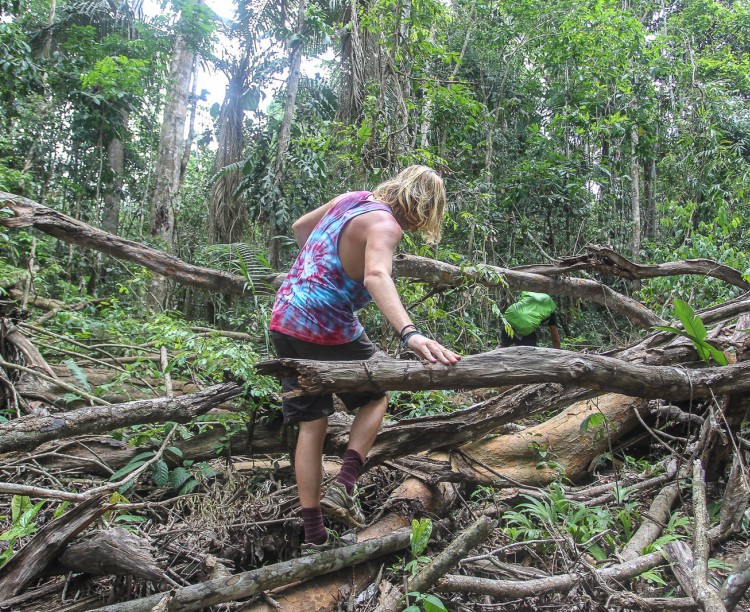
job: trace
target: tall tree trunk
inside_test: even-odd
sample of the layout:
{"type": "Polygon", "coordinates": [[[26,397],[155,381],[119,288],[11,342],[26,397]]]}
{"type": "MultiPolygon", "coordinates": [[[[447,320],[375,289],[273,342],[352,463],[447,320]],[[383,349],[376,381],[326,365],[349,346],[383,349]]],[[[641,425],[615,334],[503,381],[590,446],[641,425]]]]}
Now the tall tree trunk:
{"type": "MultiPolygon", "coordinates": [[[[107,180],[103,187],[103,193],[104,207],[101,225],[103,230],[116,235],[119,230],[119,216],[122,198],[122,190],[124,170],[124,158],[125,154],[124,143],[114,131],[107,147],[107,155],[108,173],[107,180]]],[[[122,126],[127,124],[129,114],[121,111],[122,126]]]]}
{"type": "MultiPolygon", "coordinates": [[[[284,178],[286,158],[291,140],[291,129],[300,77],[302,53],[302,42],[301,38],[305,23],[306,0],[299,0],[295,42],[290,46],[289,61],[289,74],[286,95],[284,117],[279,131],[274,176],[274,185],[277,191],[284,178]]],[[[270,219],[269,261],[272,268],[278,268],[280,261],[280,242],[273,238],[284,230],[285,221],[272,211],[270,219]]]]}
{"type": "Polygon", "coordinates": [[[632,223],[633,227],[632,232],[632,259],[638,261],[641,247],[641,222],[640,199],[640,169],[639,160],[637,154],[637,149],[639,141],[638,127],[635,123],[631,128],[631,201],[632,223]]]}
{"type": "MultiPolygon", "coordinates": [[[[173,249],[175,234],[175,211],[179,194],[181,165],[183,150],[185,125],[188,106],[188,96],[195,51],[189,47],[180,30],[188,26],[184,12],[176,32],[167,88],[166,100],[157,154],[157,159],[154,180],[154,190],[151,203],[151,219],[150,234],[161,241],[167,250],[173,249]]],[[[164,306],[168,293],[168,282],[164,277],[155,276],[151,285],[151,306],[164,306]]],[[[195,0],[197,5],[203,5],[205,0],[195,0]]]]}
{"type": "Polygon", "coordinates": [[[195,130],[195,121],[197,110],[197,103],[198,99],[197,92],[197,78],[198,54],[194,55],[191,76],[192,84],[189,96],[190,112],[190,116],[188,128],[188,133],[186,138],[180,165],[180,176],[179,183],[181,188],[191,153],[195,130]]]}
{"type": "MultiPolygon", "coordinates": [[[[219,117],[218,147],[214,169],[217,174],[221,172],[228,166],[241,160],[244,148],[243,129],[243,115],[242,98],[248,73],[248,61],[245,56],[234,68],[229,83],[219,117]]],[[[234,196],[241,177],[239,171],[232,171],[221,175],[212,187],[210,196],[208,226],[209,232],[209,244],[234,243],[242,240],[246,222],[246,209],[234,196]]]]}
{"type": "Polygon", "coordinates": [[[646,236],[650,239],[656,238],[656,213],[655,196],[656,166],[656,161],[652,159],[645,164],[644,171],[644,203],[645,207],[644,216],[645,214],[644,223],[646,232],[646,236]]]}

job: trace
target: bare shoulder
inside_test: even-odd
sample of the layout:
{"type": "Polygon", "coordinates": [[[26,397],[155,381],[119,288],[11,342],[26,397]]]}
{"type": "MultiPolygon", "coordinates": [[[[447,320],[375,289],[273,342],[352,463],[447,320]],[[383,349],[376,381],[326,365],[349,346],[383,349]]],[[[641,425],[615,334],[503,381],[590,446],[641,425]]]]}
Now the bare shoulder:
{"type": "Polygon", "coordinates": [[[357,233],[362,236],[368,241],[375,239],[379,239],[396,243],[401,239],[403,233],[400,226],[393,216],[389,212],[377,210],[361,214],[356,217],[350,222],[352,226],[356,228],[357,233]]]}

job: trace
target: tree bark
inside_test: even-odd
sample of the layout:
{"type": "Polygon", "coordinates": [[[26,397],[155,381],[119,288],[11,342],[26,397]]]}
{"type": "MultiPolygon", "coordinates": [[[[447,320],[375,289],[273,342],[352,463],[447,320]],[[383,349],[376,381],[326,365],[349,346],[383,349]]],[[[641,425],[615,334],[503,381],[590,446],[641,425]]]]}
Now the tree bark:
{"type": "MultiPolygon", "coordinates": [[[[295,35],[288,40],[289,50],[289,69],[283,119],[279,129],[277,145],[273,184],[277,191],[280,192],[280,186],[283,182],[286,164],[286,159],[289,149],[291,138],[291,130],[300,78],[307,0],[298,0],[297,22],[295,28],[295,35]]],[[[270,214],[269,228],[270,232],[268,245],[270,266],[274,269],[278,269],[280,263],[281,245],[276,236],[286,230],[282,216],[274,209],[270,214]]]]}
{"type": "Polygon", "coordinates": [[[105,497],[101,496],[82,503],[58,518],[50,522],[27,544],[0,569],[0,593],[4,597],[12,597],[20,592],[24,587],[41,574],[69,542],[107,511],[109,507],[105,497]]]}
{"type": "Polygon", "coordinates": [[[158,583],[163,579],[163,572],[153,557],[148,540],[138,537],[126,529],[118,527],[104,531],[98,531],[92,537],[70,544],[57,559],[61,572],[86,573],[96,575],[116,575],[135,576],[158,583]]]}
{"type": "Polygon", "coordinates": [[[315,577],[392,553],[409,546],[410,530],[402,529],[376,539],[296,559],[262,567],[258,569],[234,575],[228,578],[222,578],[175,589],[167,593],[161,593],[140,599],[107,606],[96,609],[102,612],[149,612],[167,597],[166,609],[173,611],[199,610],[217,604],[246,598],[261,592],[297,581],[315,577]]]}
{"type": "MultiPolygon", "coordinates": [[[[442,592],[460,592],[478,594],[483,594],[499,598],[518,598],[533,597],[546,593],[567,591],[580,584],[587,578],[587,574],[582,571],[548,577],[523,581],[507,580],[496,580],[463,576],[449,575],[439,581],[436,588],[442,592]]],[[[607,584],[616,585],[636,576],[661,564],[664,560],[661,552],[657,551],[643,556],[632,561],[593,571],[598,579],[607,584]]]]}
{"type": "Polygon", "coordinates": [[[645,414],[648,405],[645,401],[623,395],[607,394],[591,400],[575,403],[554,417],[540,424],[516,433],[481,439],[459,447],[459,452],[451,454],[451,466],[470,481],[488,484],[507,482],[536,486],[546,485],[563,475],[572,482],[579,480],[588,473],[592,461],[625,435],[640,425],[635,410],[645,414]],[[603,421],[587,427],[582,432],[582,426],[598,415],[603,416],[603,421]]]}
{"type": "Polygon", "coordinates": [[[211,291],[233,295],[244,295],[251,292],[246,288],[247,282],[244,277],[208,268],[191,265],[165,252],[140,243],[109,234],[26,198],[7,193],[0,192],[0,200],[15,213],[16,217],[0,219],[0,225],[7,227],[32,227],[66,242],[101,251],[118,258],[138,264],[160,275],[168,277],[182,284],[199,287],[211,291]]]}
{"type": "Polygon", "coordinates": [[[626,317],[636,325],[649,330],[653,325],[666,325],[661,318],[633,299],[618,293],[606,286],[593,280],[578,278],[558,278],[487,265],[460,268],[446,263],[416,256],[406,255],[397,255],[393,261],[394,276],[404,277],[442,287],[450,287],[463,286],[471,282],[491,287],[507,286],[511,289],[520,289],[581,298],[595,302],[613,310],[626,317]]]}
{"type": "Polygon", "coordinates": [[[218,178],[211,188],[208,218],[208,244],[236,243],[242,241],[247,220],[247,212],[243,202],[238,201],[235,193],[241,179],[241,172],[237,170],[227,171],[226,168],[241,161],[244,151],[243,120],[243,95],[245,91],[245,83],[248,77],[248,58],[244,57],[233,68],[218,120],[219,133],[218,145],[214,167],[214,171],[218,178]]]}
{"type": "MultiPolygon", "coordinates": [[[[167,253],[140,243],[114,236],[26,198],[0,191],[0,201],[13,211],[14,217],[0,218],[0,226],[12,228],[32,227],[66,242],[97,250],[144,267],[179,283],[229,295],[246,295],[251,292],[279,288],[285,274],[274,274],[254,279],[254,288],[250,290],[244,277],[208,268],[191,265],[167,253]]],[[[440,287],[463,286],[470,282],[491,287],[503,286],[502,277],[512,289],[539,291],[591,300],[616,310],[638,325],[647,328],[652,325],[665,324],[663,320],[635,301],[593,281],[575,278],[552,278],[545,276],[594,267],[594,263],[572,263],[566,267],[535,266],[530,268],[540,273],[526,273],[527,267],[508,269],[490,266],[477,266],[462,269],[443,262],[415,256],[399,255],[394,260],[393,277],[404,277],[440,287]]],[[[749,286],[739,272],[709,260],[691,260],[648,266],[639,266],[609,250],[603,268],[628,279],[635,273],[639,279],[680,274],[706,274],[743,288],[749,286]]],[[[750,299],[745,295],[729,301],[724,305],[710,309],[712,322],[734,317],[750,309],[750,299]]],[[[700,311],[703,322],[710,322],[700,311]]]]}
{"type": "MultiPolygon", "coordinates": [[[[151,217],[150,234],[161,241],[168,250],[173,249],[175,236],[175,211],[177,206],[180,188],[185,122],[187,117],[188,97],[195,52],[188,44],[181,30],[190,27],[184,12],[176,31],[167,85],[166,99],[157,153],[156,168],[154,176],[154,189],[151,200],[151,217]]],[[[168,292],[168,287],[165,277],[155,276],[150,290],[156,303],[163,306],[168,292]]],[[[193,0],[197,6],[204,5],[204,0],[193,0]]]]}
{"type": "Polygon", "coordinates": [[[585,254],[562,258],[556,265],[535,265],[519,266],[512,269],[517,271],[547,275],[559,275],[579,271],[588,271],[593,270],[628,280],[641,280],[660,277],[682,275],[700,275],[712,277],[743,289],[750,289],[750,283],[744,279],[740,271],[710,259],[691,259],[659,264],[638,264],[608,247],[596,245],[587,245],[585,254]]]}
{"type": "Polygon", "coordinates": [[[37,447],[44,442],[87,433],[100,433],[131,425],[166,421],[187,422],[222,402],[241,393],[240,387],[234,383],[224,383],[206,389],[195,394],[173,398],[162,398],[151,400],[142,400],[116,405],[90,407],[44,417],[26,416],[0,424],[0,453],[21,450],[29,450],[37,447]]]}
{"type": "Polygon", "coordinates": [[[262,374],[296,376],[301,390],[290,392],[289,396],[365,391],[489,388],[511,385],[545,382],[579,386],[591,389],[625,394],[643,398],[668,398],[678,400],[744,392],[750,389],[750,363],[739,363],[719,368],[689,369],[666,366],[645,366],[599,355],[588,355],[553,349],[530,347],[510,347],[469,356],[451,366],[393,359],[379,356],[360,362],[326,362],[309,360],[279,359],[259,363],[255,366],[262,374]]]}
{"type": "Polygon", "coordinates": [[[631,128],[631,164],[630,175],[631,181],[631,197],[632,233],[631,251],[633,259],[638,259],[640,254],[641,244],[641,212],[640,189],[640,165],[637,150],[639,142],[638,124],[634,124],[631,128]]]}

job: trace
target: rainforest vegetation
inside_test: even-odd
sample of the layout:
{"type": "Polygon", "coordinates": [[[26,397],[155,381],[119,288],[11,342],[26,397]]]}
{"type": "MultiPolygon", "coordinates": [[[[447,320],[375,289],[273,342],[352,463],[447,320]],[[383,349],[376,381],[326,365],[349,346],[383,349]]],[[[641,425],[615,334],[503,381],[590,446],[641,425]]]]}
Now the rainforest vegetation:
{"type": "MultiPolygon", "coordinates": [[[[750,610],[750,481],[750,204],[750,5],[728,0],[237,0],[223,3],[193,0],[0,0],[0,609],[5,610],[486,610],[750,610]],[[368,334],[388,354],[357,366],[275,359],[267,332],[274,293],[299,251],[290,228],[295,219],[345,191],[369,189],[413,163],[439,171],[449,192],[442,239],[436,246],[408,232],[393,265],[399,295],[422,330],[465,357],[453,370],[416,361],[373,304],[359,313],[368,334]],[[296,432],[282,425],[279,374],[296,373],[304,393],[351,391],[371,385],[391,392],[389,413],[366,465],[360,494],[368,523],[351,546],[300,559],[301,521],[290,456],[296,432]],[[523,290],[548,293],[556,302],[562,349],[513,347],[498,350],[505,310],[523,290]]],[[[351,416],[342,411],[331,418],[324,465],[327,475],[339,468],[351,416]]]]}

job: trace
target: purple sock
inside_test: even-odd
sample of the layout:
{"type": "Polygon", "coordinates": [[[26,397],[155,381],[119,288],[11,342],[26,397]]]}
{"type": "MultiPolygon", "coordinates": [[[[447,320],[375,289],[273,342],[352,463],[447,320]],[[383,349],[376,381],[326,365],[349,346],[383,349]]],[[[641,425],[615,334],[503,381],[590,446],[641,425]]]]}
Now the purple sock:
{"type": "Polygon", "coordinates": [[[320,507],[312,508],[301,508],[301,512],[304,526],[304,539],[306,543],[323,544],[327,539],[327,532],[324,525],[322,511],[320,507]]]}
{"type": "Polygon", "coordinates": [[[348,449],[344,454],[342,467],[336,481],[344,485],[349,495],[353,494],[354,486],[364,464],[365,460],[356,450],[348,449]]]}

